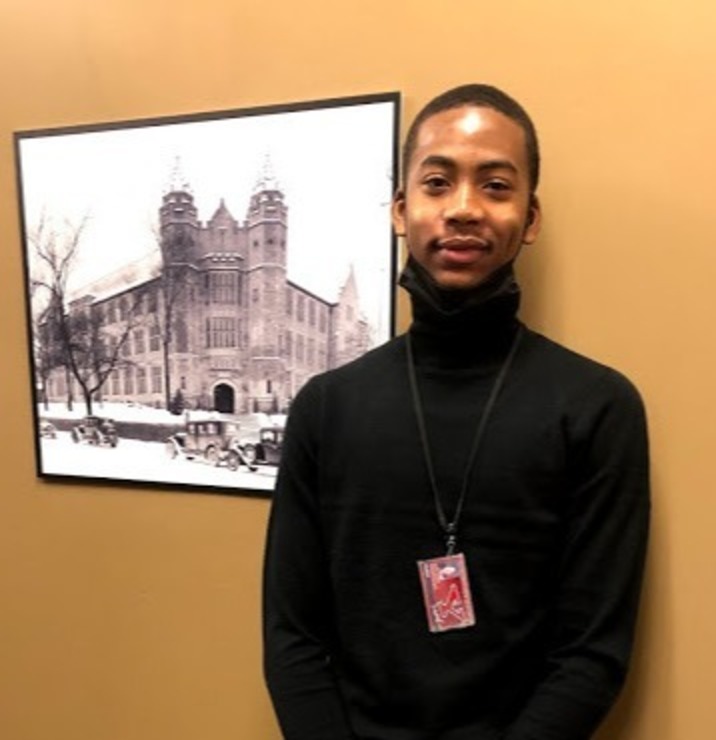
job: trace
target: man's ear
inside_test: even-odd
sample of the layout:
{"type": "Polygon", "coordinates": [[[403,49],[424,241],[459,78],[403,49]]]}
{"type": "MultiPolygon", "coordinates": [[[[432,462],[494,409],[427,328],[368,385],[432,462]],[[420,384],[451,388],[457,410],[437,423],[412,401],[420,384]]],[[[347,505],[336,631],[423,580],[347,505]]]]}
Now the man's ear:
{"type": "Polygon", "coordinates": [[[405,226],[405,194],[402,189],[398,189],[394,194],[391,205],[391,218],[394,231],[397,236],[405,236],[406,229],[405,226]]]}
{"type": "Polygon", "coordinates": [[[530,196],[530,201],[526,226],[523,236],[522,243],[528,245],[532,244],[536,240],[541,228],[541,206],[538,197],[534,194],[530,196]]]}

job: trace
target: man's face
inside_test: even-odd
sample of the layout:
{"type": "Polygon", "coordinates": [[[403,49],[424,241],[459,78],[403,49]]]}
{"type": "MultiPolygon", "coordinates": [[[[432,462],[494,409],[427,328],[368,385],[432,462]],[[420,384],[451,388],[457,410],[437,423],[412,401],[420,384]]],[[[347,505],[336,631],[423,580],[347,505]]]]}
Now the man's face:
{"type": "Polygon", "coordinates": [[[392,208],[393,225],[397,234],[406,237],[408,251],[442,288],[461,290],[476,287],[496,270],[517,256],[523,244],[533,243],[539,231],[540,211],[538,201],[530,194],[528,164],[524,133],[518,124],[496,110],[487,107],[465,106],[438,113],[424,121],[419,129],[415,148],[406,169],[405,189],[396,193],[392,208]]]}

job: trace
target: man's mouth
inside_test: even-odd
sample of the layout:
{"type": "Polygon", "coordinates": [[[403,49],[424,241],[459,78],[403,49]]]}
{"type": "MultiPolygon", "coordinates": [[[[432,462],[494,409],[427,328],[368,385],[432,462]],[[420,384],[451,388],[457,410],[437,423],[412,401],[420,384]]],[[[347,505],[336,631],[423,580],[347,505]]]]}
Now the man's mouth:
{"type": "Polygon", "coordinates": [[[489,252],[491,249],[489,242],[481,238],[470,236],[459,237],[450,237],[437,240],[436,245],[437,249],[444,258],[459,262],[471,261],[480,255],[489,252]]]}
{"type": "Polygon", "coordinates": [[[437,242],[438,249],[444,249],[460,251],[463,250],[476,250],[485,251],[489,249],[489,242],[482,238],[471,236],[456,236],[439,239],[437,242]]]}

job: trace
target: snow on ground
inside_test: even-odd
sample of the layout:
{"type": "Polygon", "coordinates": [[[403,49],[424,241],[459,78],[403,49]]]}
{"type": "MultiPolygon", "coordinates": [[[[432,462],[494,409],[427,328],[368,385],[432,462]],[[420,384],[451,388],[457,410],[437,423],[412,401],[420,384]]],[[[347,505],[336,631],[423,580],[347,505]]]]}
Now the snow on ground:
{"type": "MultiPolygon", "coordinates": [[[[164,409],[158,409],[140,404],[109,402],[93,402],[92,411],[96,416],[108,417],[118,421],[174,425],[190,419],[194,420],[212,418],[221,418],[227,416],[211,411],[185,411],[181,416],[173,415],[164,409]]],[[[38,416],[42,418],[82,419],[86,414],[86,407],[83,401],[77,399],[73,405],[73,409],[69,411],[65,403],[52,402],[48,404],[47,408],[42,404],[38,406],[38,416]]],[[[285,425],[286,415],[282,414],[271,415],[262,413],[238,416],[239,420],[250,420],[257,428],[261,426],[285,425]]]]}
{"type": "MultiPolygon", "coordinates": [[[[42,472],[49,475],[63,475],[111,480],[125,480],[216,487],[240,490],[258,490],[270,493],[275,486],[276,466],[260,466],[256,472],[250,472],[242,465],[238,471],[232,471],[224,466],[213,466],[201,460],[172,459],[167,455],[164,443],[150,442],[120,438],[117,448],[103,447],[73,442],[69,432],[58,432],[56,439],[41,438],[40,443],[42,472]]],[[[97,413],[104,414],[98,407],[97,413]]],[[[176,417],[171,417],[176,424],[176,417]]]]}

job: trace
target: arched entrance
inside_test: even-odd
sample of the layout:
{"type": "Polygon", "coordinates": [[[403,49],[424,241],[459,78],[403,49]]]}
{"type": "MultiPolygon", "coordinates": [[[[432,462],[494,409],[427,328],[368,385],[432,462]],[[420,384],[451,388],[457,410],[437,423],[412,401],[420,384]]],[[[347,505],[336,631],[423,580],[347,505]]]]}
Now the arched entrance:
{"type": "Polygon", "coordinates": [[[235,392],[232,386],[225,383],[222,383],[215,386],[214,391],[214,410],[222,413],[233,414],[235,411],[235,392]]]}

